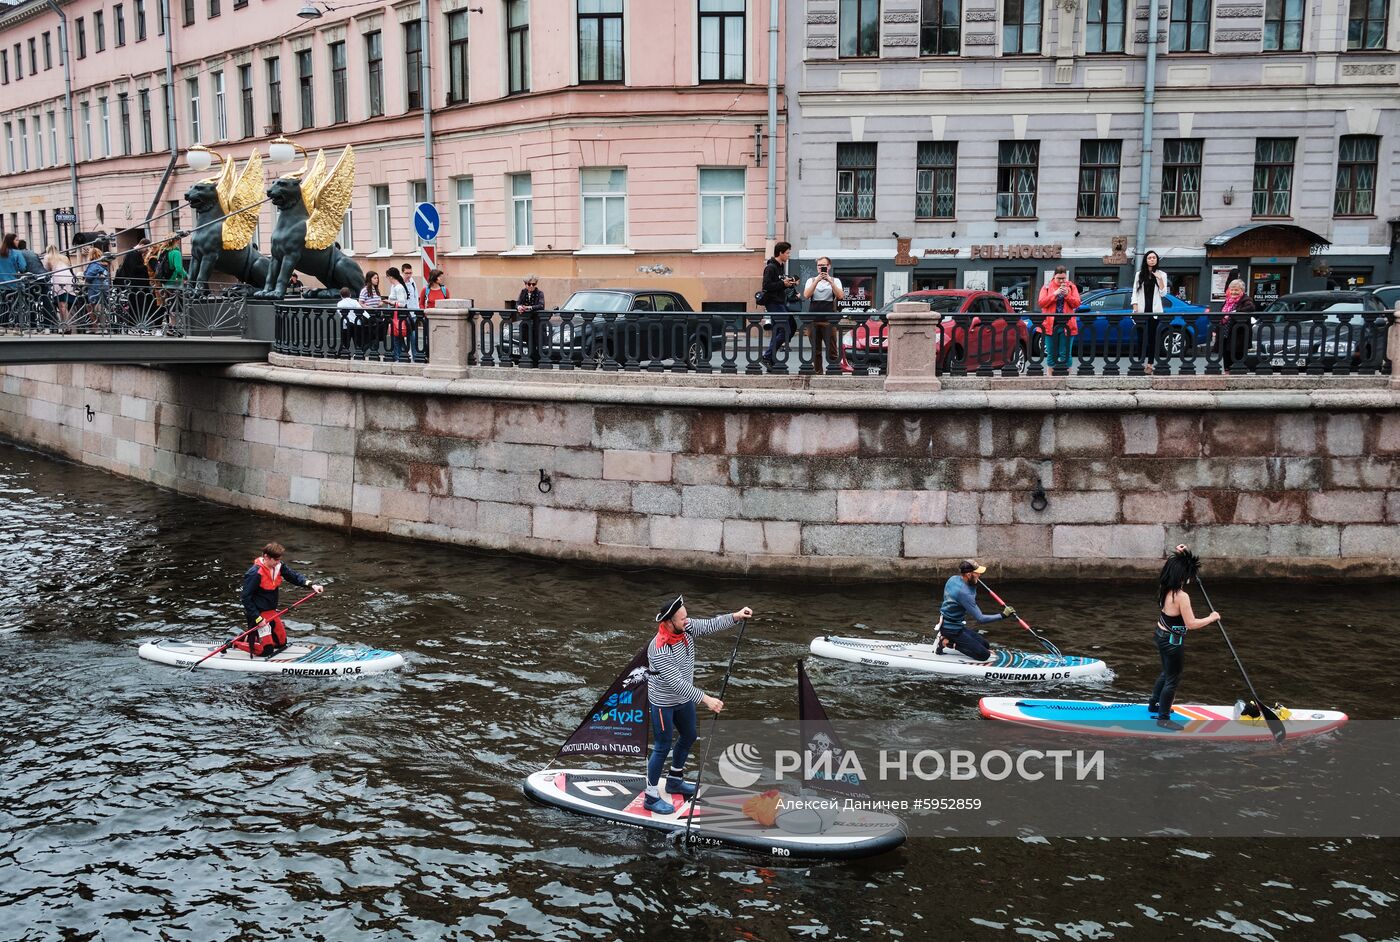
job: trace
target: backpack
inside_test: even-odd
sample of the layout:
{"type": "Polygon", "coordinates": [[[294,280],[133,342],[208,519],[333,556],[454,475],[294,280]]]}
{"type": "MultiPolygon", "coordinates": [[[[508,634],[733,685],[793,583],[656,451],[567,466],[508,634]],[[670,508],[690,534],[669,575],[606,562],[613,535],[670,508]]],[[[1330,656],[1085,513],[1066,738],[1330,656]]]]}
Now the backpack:
{"type": "Polygon", "coordinates": [[[176,272],[174,266],[170,260],[170,250],[160,253],[157,269],[157,277],[160,281],[164,282],[168,281],[174,277],[176,272]]]}

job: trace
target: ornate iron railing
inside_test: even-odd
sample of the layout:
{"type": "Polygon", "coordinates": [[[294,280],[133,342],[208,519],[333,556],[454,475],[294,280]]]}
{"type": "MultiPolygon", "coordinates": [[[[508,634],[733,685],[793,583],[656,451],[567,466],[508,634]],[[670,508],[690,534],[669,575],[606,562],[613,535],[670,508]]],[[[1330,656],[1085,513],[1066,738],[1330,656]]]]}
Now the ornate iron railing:
{"type": "Polygon", "coordinates": [[[0,330],[26,335],[45,334],[132,335],[187,337],[239,336],[245,326],[246,288],[232,288],[215,291],[197,291],[184,287],[154,287],[149,284],[76,285],[57,294],[49,276],[28,276],[0,286],[0,330]]]}
{"type": "Polygon", "coordinates": [[[359,309],[341,310],[325,304],[303,303],[279,303],[275,310],[273,352],[296,356],[387,362],[427,363],[429,356],[429,311],[416,309],[382,310],[359,309]]]}

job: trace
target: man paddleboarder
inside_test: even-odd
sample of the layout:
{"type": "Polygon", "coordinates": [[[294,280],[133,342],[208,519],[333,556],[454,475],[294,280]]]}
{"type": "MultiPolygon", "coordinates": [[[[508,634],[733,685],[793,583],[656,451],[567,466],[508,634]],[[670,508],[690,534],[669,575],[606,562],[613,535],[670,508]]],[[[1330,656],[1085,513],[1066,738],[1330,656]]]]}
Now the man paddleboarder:
{"type": "Polygon", "coordinates": [[[243,639],[234,642],[234,646],[249,653],[253,657],[271,658],[287,646],[287,632],[278,612],[278,588],[284,580],[301,587],[308,587],[319,596],[325,589],[321,584],[312,584],[303,576],[280,562],[285,549],[279,542],[269,542],[244,576],[241,597],[250,630],[243,639]]]}
{"type": "Polygon", "coordinates": [[[969,615],[979,624],[991,623],[1016,616],[1014,608],[1005,604],[999,614],[983,614],[976,603],[976,588],[980,576],[987,568],[972,560],[963,560],[959,565],[959,573],[949,577],[945,584],[940,608],[941,620],[935,650],[937,654],[947,653],[946,649],[951,648],[976,661],[986,661],[990,656],[990,646],[977,630],[967,628],[966,621],[969,615]]]}
{"type": "Polygon", "coordinates": [[[675,813],[675,807],[659,790],[661,774],[669,756],[670,760],[665,795],[680,795],[688,799],[696,794],[697,786],[683,781],[684,764],[697,737],[697,703],[718,714],[725,706],[722,700],[705,694],[694,685],[695,639],[732,628],[741,621],[752,617],[753,611],[747,606],[736,612],[702,620],[689,620],[682,596],[678,596],[660,610],[656,617],[658,632],[647,648],[650,713],[654,742],[647,769],[647,782],[643,807],[649,812],[665,815],[675,813]]]}

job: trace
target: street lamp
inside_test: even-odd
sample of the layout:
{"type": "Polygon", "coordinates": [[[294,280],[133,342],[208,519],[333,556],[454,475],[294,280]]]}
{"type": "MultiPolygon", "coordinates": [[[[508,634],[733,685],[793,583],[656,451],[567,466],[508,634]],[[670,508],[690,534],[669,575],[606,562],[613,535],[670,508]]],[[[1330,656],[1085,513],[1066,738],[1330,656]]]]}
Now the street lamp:
{"type": "Polygon", "coordinates": [[[201,144],[193,144],[187,151],[186,159],[188,168],[197,171],[204,171],[211,167],[217,154],[201,144]]]}
{"type": "Polygon", "coordinates": [[[275,163],[288,163],[294,161],[300,153],[305,158],[306,150],[284,136],[280,136],[268,143],[268,161],[275,163]]]}
{"type": "Polygon", "coordinates": [[[323,15],[323,11],[317,8],[314,3],[308,2],[302,9],[298,11],[298,17],[309,20],[314,19],[320,19],[323,15]]]}

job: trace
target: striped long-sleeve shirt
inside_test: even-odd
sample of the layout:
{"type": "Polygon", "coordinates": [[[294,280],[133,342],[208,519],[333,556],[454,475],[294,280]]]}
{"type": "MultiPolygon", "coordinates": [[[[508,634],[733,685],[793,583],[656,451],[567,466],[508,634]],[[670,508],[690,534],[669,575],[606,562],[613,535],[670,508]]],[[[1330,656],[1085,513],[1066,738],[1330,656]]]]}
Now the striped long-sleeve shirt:
{"type": "Polygon", "coordinates": [[[652,705],[665,707],[680,705],[689,702],[700,703],[704,695],[694,684],[695,656],[695,638],[733,628],[737,622],[731,613],[708,619],[690,619],[685,630],[686,642],[663,646],[655,637],[648,647],[649,700],[652,705]]]}

